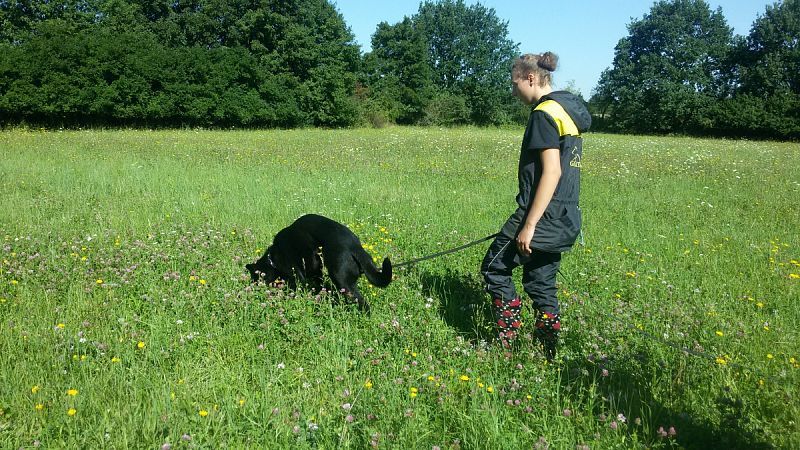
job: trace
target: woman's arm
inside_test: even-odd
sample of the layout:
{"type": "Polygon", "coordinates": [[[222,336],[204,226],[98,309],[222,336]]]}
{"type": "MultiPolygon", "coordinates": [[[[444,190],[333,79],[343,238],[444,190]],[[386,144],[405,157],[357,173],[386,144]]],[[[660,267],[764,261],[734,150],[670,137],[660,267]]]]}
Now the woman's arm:
{"type": "Polygon", "coordinates": [[[527,256],[531,254],[530,244],[533,237],[536,225],[550,202],[560,179],[561,175],[560,153],[559,148],[541,149],[542,174],[526,219],[524,224],[517,237],[516,241],[519,252],[522,256],[527,256]]]}

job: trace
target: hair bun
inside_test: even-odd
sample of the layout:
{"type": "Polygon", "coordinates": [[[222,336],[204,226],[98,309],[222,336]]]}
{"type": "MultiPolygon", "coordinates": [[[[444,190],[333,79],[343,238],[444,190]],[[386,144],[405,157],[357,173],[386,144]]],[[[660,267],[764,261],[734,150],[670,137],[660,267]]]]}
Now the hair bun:
{"type": "Polygon", "coordinates": [[[551,72],[555,71],[557,66],[558,61],[558,57],[555,53],[549,52],[542,53],[537,60],[537,65],[543,69],[551,72]]]}

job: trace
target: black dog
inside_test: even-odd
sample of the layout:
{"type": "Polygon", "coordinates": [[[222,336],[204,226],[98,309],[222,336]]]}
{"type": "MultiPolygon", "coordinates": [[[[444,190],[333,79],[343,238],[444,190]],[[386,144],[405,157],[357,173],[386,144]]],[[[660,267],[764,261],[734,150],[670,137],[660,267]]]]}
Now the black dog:
{"type": "Polygon", "coordinates": [[[278,232],[272,244],[256,262],[245,266],[250,273],[253,282],[262,281],[270,283],[279,278],[285,280],[292,289],[299,283],[317,287],[321,286],[323,261],[330,277],[337,289],[344,292],[347,296],[354,297],[362,311],[369,312],[369,305],[357,288],[357,281],[361,273],[365,274],[370,283],[378,287],[386,287],[392,281],[392,266],[388,257],[383,260],[382,269],[379,271],[355,234],[342,224],[322,216],[309,214],[301,217],[287,227],[278,232]],[[317,252],[320,247],[322,256],[317,252]]]}

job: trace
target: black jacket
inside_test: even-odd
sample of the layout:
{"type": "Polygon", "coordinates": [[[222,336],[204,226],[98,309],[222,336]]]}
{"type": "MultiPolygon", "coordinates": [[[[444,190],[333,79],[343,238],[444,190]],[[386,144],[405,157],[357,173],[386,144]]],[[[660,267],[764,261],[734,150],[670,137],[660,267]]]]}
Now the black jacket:
{"type": "Polygon", "coordinates": [[[520,156],[519,171],[519,192],[516,198],[520,208],[527,210],[531,204],[542,173],[540,153],[542,149],[559,148],[562,174],[551,201],[537,225],[531,247],[542,251],[559,252],[569,250],[574,243],[580,231],[581,223],[581,214],[578,205],[580,189],[580,173],[582,154],[582,133],[588,130],[591,124],[591,116],[580,98],[566,91],[555,91],[541,98],[533,108],[527,125],[520,156]]]}

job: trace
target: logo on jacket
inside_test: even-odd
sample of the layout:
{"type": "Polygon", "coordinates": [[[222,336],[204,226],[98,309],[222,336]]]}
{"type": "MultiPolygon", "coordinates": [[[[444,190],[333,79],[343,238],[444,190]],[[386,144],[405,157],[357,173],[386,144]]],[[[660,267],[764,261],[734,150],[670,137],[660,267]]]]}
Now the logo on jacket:
{"type": "Polygon", "coordinates": [[[571,152],[572,154],[572,158],[570,161],[570,166],[573,167],[581,169],[581,155],[579,151],[577,146],[574,146],[571,152]]]}

